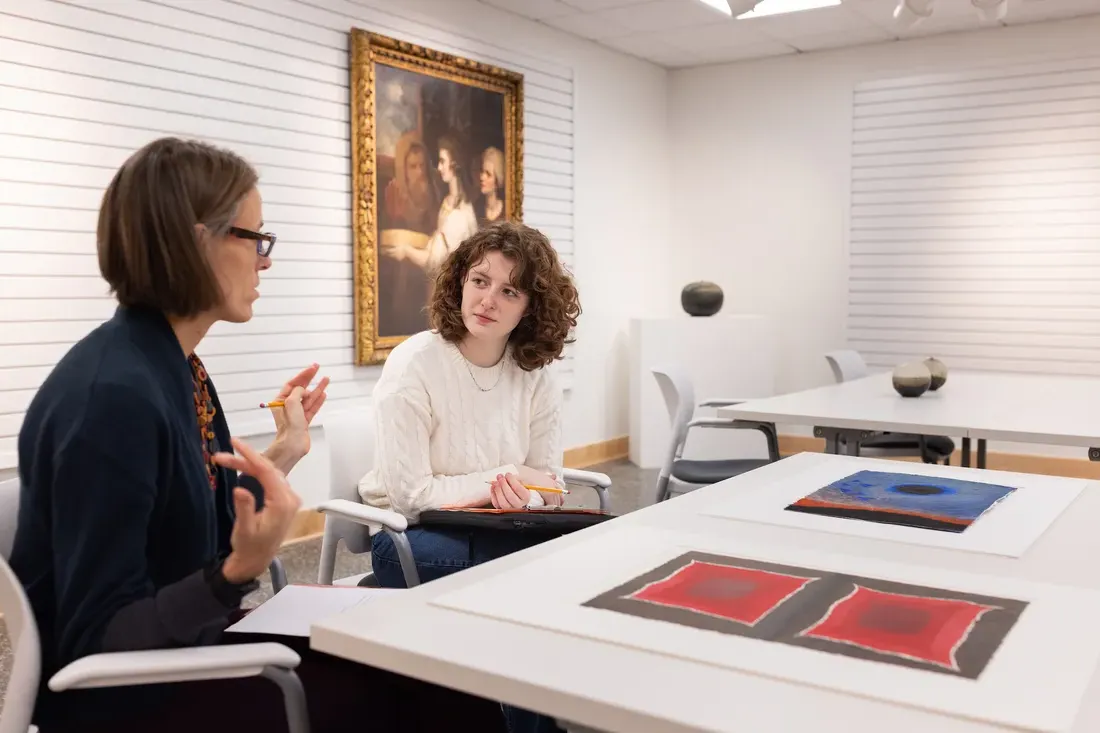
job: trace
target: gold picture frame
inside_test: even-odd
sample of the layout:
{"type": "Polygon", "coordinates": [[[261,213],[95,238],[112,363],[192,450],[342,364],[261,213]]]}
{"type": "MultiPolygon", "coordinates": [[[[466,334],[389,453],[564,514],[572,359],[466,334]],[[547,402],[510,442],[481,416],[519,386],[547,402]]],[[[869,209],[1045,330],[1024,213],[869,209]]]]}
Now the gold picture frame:
{"type": "Polygon", "coordinates": [[[427,246],[436,258],[457,245],[457,235],[447,239],[442,223],[448,214],[462,220],[464,228],[445,230],[469,236],[470,212],[480,200],[483,212],[475,214],[476,228],[502,218],[515,221],[522,220],[523,172],[523,75],[357,28],[350,31],[350,90],[353,281],[356,365],[382,364],[396,345],[426,326],[426,315],[407,312],[426,286],[430,290],[432,265],[418,262],[427,246]],[[387,292],[386,274],[393,276],[394,268],[400,268],[401,285],[412,281],[407,308],[402,309],[398,285],[391,284],[398,294],[387,292]],[[473,139],[458,156],[444,140],[473,139]],[[471,173],[479,165],[478,184],[471,184],[471,173]],[[481,186],[474,202],[471,185],[481,186]],[[433,222],[431,205],[438,197],[433,222]],[[453,209],[449,201],[464,202],[453,209]],[[415,220],[421,228],[403,223],[415,220]],[[385,85],[385,94],[380,94],[379,83],[385,85]],[[497,107],[501,126],[496,127],[497,107]]]}

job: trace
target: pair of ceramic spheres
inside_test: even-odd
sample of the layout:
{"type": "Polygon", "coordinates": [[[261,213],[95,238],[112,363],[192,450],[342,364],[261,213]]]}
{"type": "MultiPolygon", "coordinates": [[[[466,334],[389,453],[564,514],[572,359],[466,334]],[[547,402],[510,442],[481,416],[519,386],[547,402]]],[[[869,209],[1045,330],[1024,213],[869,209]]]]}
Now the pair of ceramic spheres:
{"type": "Polygon", "coordinates": [[[893,387],[902,397],[918,397],[928,391],[937,391],[947,380],[947,369],[944,363],[934,357],[930,357],[922,361],[911,362],[899,365],[893,370],[893,387]]]}

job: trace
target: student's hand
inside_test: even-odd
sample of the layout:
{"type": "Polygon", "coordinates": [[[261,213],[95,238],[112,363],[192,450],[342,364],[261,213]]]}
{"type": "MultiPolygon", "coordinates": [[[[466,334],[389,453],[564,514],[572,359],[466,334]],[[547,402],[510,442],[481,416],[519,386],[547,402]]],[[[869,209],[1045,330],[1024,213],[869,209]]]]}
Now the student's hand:
{"type": "Polygon", "coordinates": [[[525,488],[516,474],[510,474],[499,475],[490,485],[490,497],[493,507],[499,509],[516,509],[526,507],[530,500],[530,491],[525,488]]]}
{"type": "Polygon", "coordinates": [[[232,549],[223,566],[222,573],[228,581],[235,584],[247,582],[263,574],[277,554],[301,505],[301,501],[289,484],[284,474],[266,457],[242,441],[232,439],[236,454],[220,452],[214,455],[213,460],[220,465],[254,477],[263,488],[263,510],[257,513],[255,498],[249,490],[240,487],[234,488],[233,499],[236,511],[236,517],[230,540],[232,549]]]}
{"type": "MultiPolygon", "coordinates": [[[[523,465],[518,467],[518,475],[522,483],[528,486],[556,488],[558,484],[557,478],[553,473],[549,473],[523,465]]],[[[540,494],[546,504],[551,505],[561,505],[563,502],[563,495],[555,492],[540,492],[540,494]]]]}

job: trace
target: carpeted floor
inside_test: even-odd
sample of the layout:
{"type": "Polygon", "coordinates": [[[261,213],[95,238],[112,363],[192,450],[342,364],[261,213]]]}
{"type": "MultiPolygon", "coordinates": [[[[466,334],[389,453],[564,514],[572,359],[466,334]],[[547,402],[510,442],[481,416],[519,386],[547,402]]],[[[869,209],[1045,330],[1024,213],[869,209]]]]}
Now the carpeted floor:
{"type": "MultiPolygon", "coordinates": [[[[618,514],[627,513],[650,503],[655,489],[657,471],[640,469],[624,460],[591,467],[591,470],[607,473],[612,480],[611,499],[611,512],[618,514]]],[[[280,555],[291,583],[316,583],[320,552],[320,538],[289,543],[280,555]]],[[[335,577],[340,578],[361,574],[369,570],[369,555],[357,556],[347,553],[341,545],[338,555],[335,577]]],[[[10,643],[0,618],[0,708],[6,691],[12,656],[10,643]]],[[[598,506],[594,493],[583,489],[579,489],[569,497],[569,504],[594,507],[598,506]]],[[[244,606],[254,607],[271,596],[271,584],[265,581],[260,589],[246,599],[244,606]]]]}

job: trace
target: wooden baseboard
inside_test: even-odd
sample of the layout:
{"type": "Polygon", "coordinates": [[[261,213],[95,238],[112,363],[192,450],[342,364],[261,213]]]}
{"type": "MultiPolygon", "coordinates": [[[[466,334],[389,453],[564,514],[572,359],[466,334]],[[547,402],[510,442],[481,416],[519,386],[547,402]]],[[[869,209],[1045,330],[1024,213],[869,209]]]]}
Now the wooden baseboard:
{"type": "Polygon", "coordinates": [[[564,452],[564,466],[570,468],[583,468],[604,462],[626,458],[629,454],[628,435],[615,438],[569,449],[564,452]]]}
{"type": "Polygon", "coordinates": [[[300,510],[292,522],[291,527],[283,544],[286,545],[320,536],[324,531],[325,515],[313,509],[300,510]]]}
{"type": "MultiPolygon", "coordinates": [[[[564,452],[564,466],[571,468],[583,468],[608,461],[625,458],[629,455],[627,435],[608,440],[569,449],[564,452]]],[[[293,522],[283,545],[316,538],[324,532],[324,515],[312,509],[300,511],[293,522]]]]}
{"type": "MultiPolygon", "coordinates": [[[[1091,461],[1086,458],[1074,458],[989,451],[986,457],[986,467],[994,470],[1088,479],[1100,479],[1100,462],[1091,461]]],[[[803,452],[824,452],[825,440],[808,436],[786,434],[779,436],[780,453],[785,456],[803,452]]],[[[956,466],[961,465],[961,450],[957,447],[951,458],[951,463],[956,466]]],[[[915,457],[901,457],[890,459],[914,462],[920,460],[915,457]]],[[[976,444],[972,441],[971,461],[976,460],[976,444]]]]}

